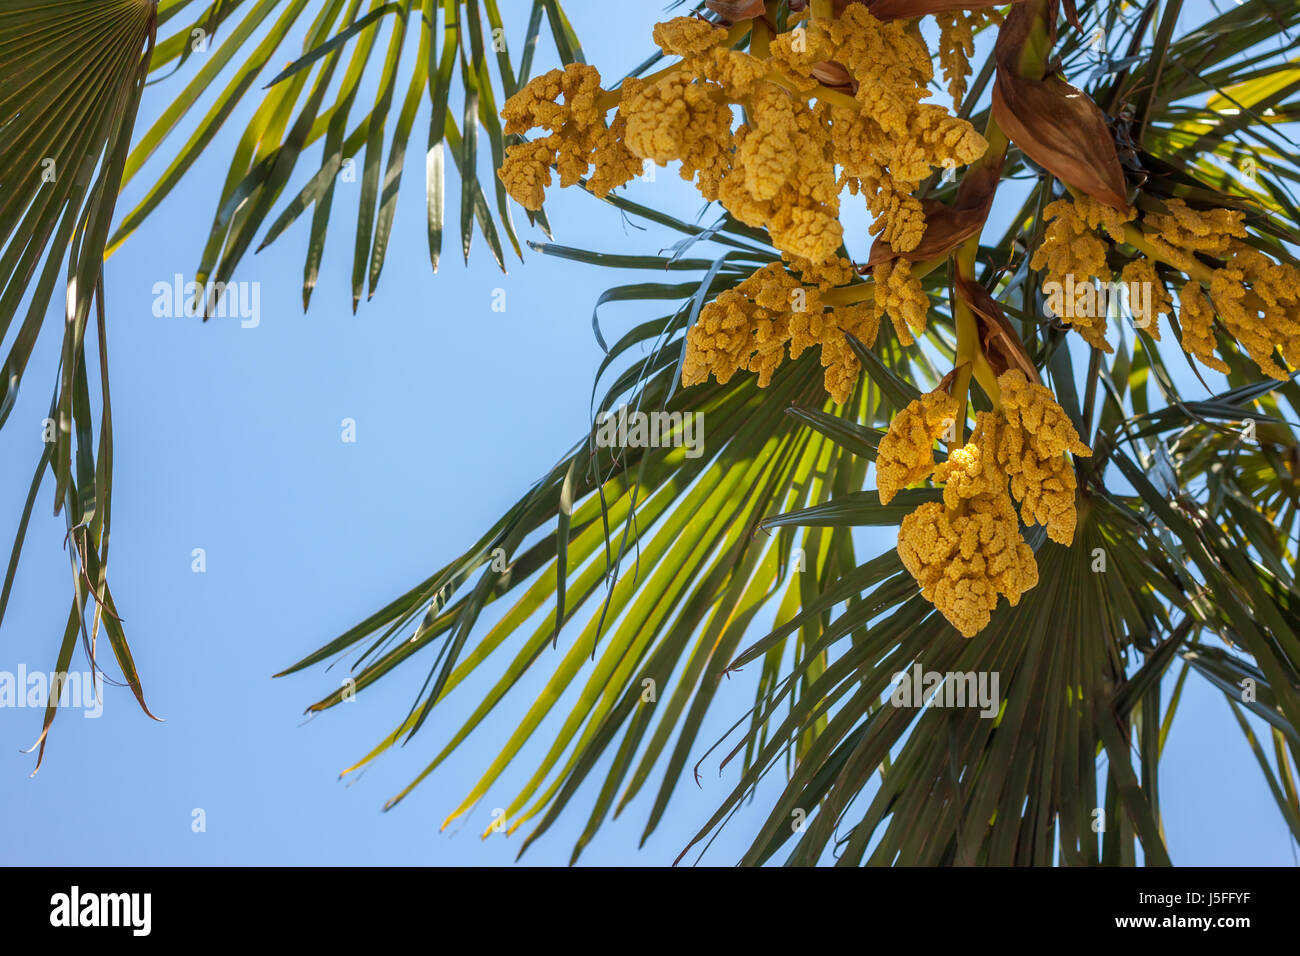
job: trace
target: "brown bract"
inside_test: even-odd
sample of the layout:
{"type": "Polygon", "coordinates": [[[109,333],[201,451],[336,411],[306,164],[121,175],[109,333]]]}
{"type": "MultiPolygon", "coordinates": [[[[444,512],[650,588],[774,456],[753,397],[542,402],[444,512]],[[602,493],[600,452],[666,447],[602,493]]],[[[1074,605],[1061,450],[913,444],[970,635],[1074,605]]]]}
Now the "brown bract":
{"type": "Polygon", "coordinates": [[[977,320],[983,351],[994,374],[998,376],[1011,369],[1016,369],[1023,373],[1028,381],[1035,384],[1041,384],[1039,373],[1025,351],[1019,336],[1006,318],[997,302],[984,286],[977,282],[967,279],[954,269],[956,294],[973,312],[977,320]]]}
{"type": "Polygon", "coordinates": [[[879,263],[897,258],[907,261],[924,261],[945,256],[969,237],[979,233],[988,210],[958,209],[934,200],[926,200],[921,203],[926,225],[926,230],[919,244],[908,252],[897,252],[884,239],[878,239],[874,242],[867,261],[861,268],[865,271],[879,263]]]}
{"type": "Polygon", "coordinates": [[[1056,76],[1037,80],[1019,77],[999,63],[992,98],[993,116],[1004,132],[1029,158],[1066,184],[1117,210],[1128,211],[1125,180],[1105,117],[1093,101],[1078,89],[1056,76]]]}
{"type": "Polygon", "coordinates": [[[711,11],[718,14],[725,23],[733,24],[739,21],[763,16],[765,12],[765,3],[761,0],[707,0],[706,7],[711,11]]]}
{"type": "Polygon", "coordinates": [[[827,88],[845,91],[851,94],[856,93],[857,85],[849,71],[840,63],[833,61],[823,61],[813,65],[811,69],[811,76],[827,88]]]}
{"type": "MultiPolygon", "coordinates": [[[[1036,15],[1030,7],[1018,6],[1008,14],[995,43],[996,78],[992,94],[992,116],[1003,131],[1031,160],[1068,185],[1117,210],[1128,212],[1126,183],[1111,133],[1101,110],[1085,93],[1056,76],[1023,75],[1022,54],[1031,42],[1036,15]]],[[[1047,45],[1055,40],[1056,5],[1051,5],[1047,45]]],[[[1067,4],[1067,14],[1073,10],[1073,4],[1067,4]]]]}

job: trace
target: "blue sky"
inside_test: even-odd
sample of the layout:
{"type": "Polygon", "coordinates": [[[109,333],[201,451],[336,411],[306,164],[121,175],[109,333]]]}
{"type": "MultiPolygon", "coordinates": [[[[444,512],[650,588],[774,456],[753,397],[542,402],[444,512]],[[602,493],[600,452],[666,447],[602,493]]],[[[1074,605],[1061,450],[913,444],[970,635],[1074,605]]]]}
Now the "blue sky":
{"type": "MultiPolygon", "coordinates": [[[[520,837],[477,836],[526,776],[534,746],[463,825],[437,830],[486,766],[549,672],[534,667],[511,706],[498,711],[444,767],[390,814],[379,808],[423,767],[486,685],[469,682],[404,751],[390,753],[349,784],[335,779],[402,718],[425,673],[416,666],[313,721],[303,721],[303,707],[339,684],[344,665],[272,681],[271,676],[425,577],[479,536],[588,427],[590,383],[602,355],[590,332],[591,306],[601,291],[625,276],[531,253],[502,276],[478,236],[469,266],[461,267],[452,237],[439,276],[428,268],[418,163],[408,168],[387,265],[376,296],[352,316],[349,286],[357,185],[339,184],[324,270],[309,315],[301,312],[300,286],[306,222],[242,266],[236,279],[261,283],[261,324],[155,317],[152,286],[195,269],[231,150],[253,107],[244,105],[181,186],[106,267],[115,434],[113,586],[158,724],[143,717],[125,688],[108,688],[103,716],[92,721],[71,710],[56,720],[42,770],[30,779],[40,711],[0,708],[0,864],[502,864],[513,860],[520,837]],[[342,420],[356,421],[356,442],[341,441],[342,420]],[[206,572],[192,572],[193,549],[205,550],[206,572]],[[206,815],[206,833],[190,827],[196,808],[206,815]],[[506,310],[492,311],[495,290],[505,290],[506,310]]],[[[1165,826],[1173,860],[1185,864],[1294,864],[1286,830],[1221,696],[1192,676],[1162,765],[1165,826]]],[[[67,608],[69,566],[47,487],[40,501],[0,644],[0,671],[50,669],[67,608]]],[[[685,781],[655,836],[638,852],[648,793],[596,837],[582,863],[652,865],[670,862],[732,785],[709,771],[700,789],[685,781]]],[[[10,541],[36,457],[59,341],[47,328],[0,446],[0,541],[10,541]]],[[[615,78],[644,58],[658,4],[621,4],[617,19],[593,0],[574,0],[568,8],[589,57],[615,78]]],[[[653,252],[671,241],[665,233],[628,227],[612,209],[571,189],[547,200],[557,242],[605,250],[653,252]]],[[[523,864],[565,864],[595,792],[590,786],[523,864]]],[[[670,170],[629,188],[632,198],[693,219],[701,202],[670,170]]],[[[718,701],[699,740],[711,743],[745,708],[751,685],[738,678],[718,701]]],[[[748,844],[753,812],[739,815],[705,860],[730,864],[748,844]]],[[[148,89],[141,116],[155,117],[178,87],[166,82],[148,89]]],[[[501,4],[516,49],[529,3],[506,0],[501,4]]],[[[616,330],[658,312],[615,307],[604,312],[616,330]]],[[[118,207],[127,211],[163,166],[155,158],[118,207]]],[[[555,62],[543,36],[536,69],[555,62]]]]}

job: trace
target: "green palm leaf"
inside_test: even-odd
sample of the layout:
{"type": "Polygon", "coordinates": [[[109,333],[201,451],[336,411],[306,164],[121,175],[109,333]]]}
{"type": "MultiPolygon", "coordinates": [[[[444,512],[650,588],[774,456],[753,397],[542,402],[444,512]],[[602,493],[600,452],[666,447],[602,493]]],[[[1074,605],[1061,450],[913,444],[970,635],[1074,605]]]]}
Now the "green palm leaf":
{"type": "MultiPolygon", "coordinates": [[[[72,604],[59,648],[57,671],[65,673],[79,635],[94,666],[94,641],[102,625],[126,681],[147,714],[141,683],[106,578],[111,509],[112,435],[106,347],[102,261],[141,92],[153,50],[157,22],[153,3],[140,0],[47,3],[6,0],[0,3],[0,261],[0,341],[11,341],[0,374],[0,427],[7,421],[61,274],[67,287],[60,370],[43,433],[45,444],[18,529],[0,596],[0,621],[6,608],[36,495],[47,475],[55,484],[55,513],[64,513],[75,585],[72,604]],[[90,399],[91,373],[97,377],[102,407],[97,434],[90,399]],[[10,338],[10,330],[25,301],[27,310],[10,338]]],[[[57,693],[51,696],[37,744],[39,765],[59,701],[57,693]]]]}

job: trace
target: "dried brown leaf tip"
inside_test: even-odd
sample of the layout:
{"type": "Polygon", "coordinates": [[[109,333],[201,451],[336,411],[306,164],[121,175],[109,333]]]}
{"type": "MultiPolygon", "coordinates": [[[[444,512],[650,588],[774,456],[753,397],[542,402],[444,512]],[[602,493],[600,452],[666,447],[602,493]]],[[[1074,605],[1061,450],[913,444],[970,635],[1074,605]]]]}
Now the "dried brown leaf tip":
{"type": "MultiPolygon", "coordinates": [[[[1025,56],[1042,38],[1035,38],[1035,13],[1029,5],[1013,8],[1000,29],[995,47],[996,77],[992,95],[992,115],[1001,129],[1029,159],[1063,182],[1114,209],[1127,214],[1127,186],[1109,125],[1102,110],[1082,91],[1054,74],[1045,74],[1040,57],[1025,56]]],[[[1054,38],[1056,11],[1053,3],[1046,38],[1049,47],[1054,38]]]]}

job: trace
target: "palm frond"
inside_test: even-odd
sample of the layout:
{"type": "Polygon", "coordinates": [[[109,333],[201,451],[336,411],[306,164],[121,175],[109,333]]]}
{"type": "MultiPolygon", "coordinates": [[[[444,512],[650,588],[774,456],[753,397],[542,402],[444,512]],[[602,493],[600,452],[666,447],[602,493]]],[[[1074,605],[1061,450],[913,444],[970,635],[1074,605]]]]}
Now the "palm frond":
{"type": "Polygon", "coordinates": [[[409,139],[426,93],[433,104],[426,157],[427,232],[434,271],[441,255],[444,215],[444,153],[450,151],[462,178],[462,250],[468,258],[475,222],[504,270],[502,231],[516,254],[521,250],[500,183],[495,182],[495,213],[488,206],[475,159],[480,131],[487,136],[493,163],[499,165],[505,147],[493,84],[509,97],[527,75],[545,12],[565,63],[581,51],[557,0],[535,0],[519,70],[513,65],[497,0],[370,0],[289,1],[194,0],[2,0],[0,12],[0,341],[10,343],[0,377],[0,427],[6,423],[66,261],[67,304],[63,351],[44,449],[19,524],[0,596],[0,621],[8,604],[31,514],[47,468],[55,481],[56,512],[65,507],[74,562],[73,619],[60,646],[59,660],[65,664],[80,632],[91,654],[101,622],[129,684],[144,707],[139,679],[105,578],[113,459],[101,263],[162,205],[265,75],[272,60],[302,32],[300,55],[264,84],[260,104],[235,147],[194,282],[194,309],[206,318],[216,310],[239,263],[262,232],[261,249],[312,209],[303,283],[304,310],[317,283],[337,180],[359,173],[359,202],[352,271],[352,306],[375,291],[388,251],[409,139]],[[144,197],[109,236],[119,192],[170,146],[175,153],[144,197]],[[131,147],[142,87],[153,82],[181,86],[171,103],[131,147]],[[98,305],[100,435],[94,436],[86,342],[92,304],[98,305]],[[276,216],[271,216],[309,148],[324,138],[320,167],[276,216]],[[447,108],[457,72],[467,101],[463,133],[447,108]],[[176,138],[202,98],[225,83],[183,143],[176,138]],[[376,101],[357,106],[362,82],[378,74],[376,101]],[[411,34],[419,34],[414,59],[404,54],[411,34]]]}
{"type": "MultiPolygon", "coordinates": [[[[94,667],[95,642],[102,624],[126,681],[147,714],[141,683],[106,579],[112,483],[112,435],[105,331],[103,257],[141,93],[153,49],[157,19],[153,3],[146,0],[72,1],[57,3],[4,0],[0,4],[0,258],[0,340],[11,342],[0,375],[0,428],[6,423],[62,273],[67,286],[62,348],[56,386],[42,434],[44,444],[19,525],[0,596],[0,621],[4,616],[36,497],[46,477],[54,482],[55,514],[64,513],[74,582],[73,599],[59,647],[57,671],[65,674],[79,635],[94,667]],[[90,387],[92,376],[97,376],[101,407],[96,438],[90,387]],[[88,341],[92,308],[95,312],[94,341],[88,341]]],[[[51,694],[38,743],[38,769],[59,697],[51,694]]]]}
{"type": "Polygon", "coordinates": [[[518,69],[510,53],[497,0],[328,0],[312,13],[306,1],[199,4],[187,0],[161,3],[160,17],[174,20],[174,31],[161,41],[150,68],[156,82],[168,81],[200,49],[203,63],[161,116],[140,137],[127,162],[125,180],[130,183],[167,142],[175,142],[167,168],[115,231],[108,252],[118,248],[167,198],[268,71],[268,64],[300,33],[304,34],[296,58],[263,84],[261,103],[234,151],[195,280],[200,285],[227,283],[248,251],[266,247],[311,208],[312,225],[302,283],[305,309],[316,284],[338,179],[359,181],[358,225],[353,249],[352,307],[373,295],[385,262],[410,138],[424,96],[432,103],[425,166],[427,228],[433,269],[439,268],[445,220],[445,157],[448,151],[461,175],[461,249],[468,258],[476,223],[500,268],[506,269],[505,245],[523,255],[502,186],[494,179],[491,191],[481,181],[477,162],[479,136],[485,134],[495,169],[510,141],[500,126],[496,88],[507,98],[527,79],[544,13],[548,19],[562,63],[572,62],[582,53],[562,8],[556,0],[535,0],[518,69]],[[308,148],[324,139],[320,165],[296,194],[274,212],[308,148]],[[199,101],[222,78],[226,83],[205,114],[192,121],[199,101]],[[377,77],[378,89],[373,103],[358,102],[362,82],[377,77]],[[448,107],[457,88],[466,105],[458,119],[448,107]],[[412,59],[407,40],[417,36],[419,46],[412,59]],[[183,143],[177,138],[184,125],[194,126],[183,143]],[[252,6],[236,23],[236,7],[252,6]]]}

